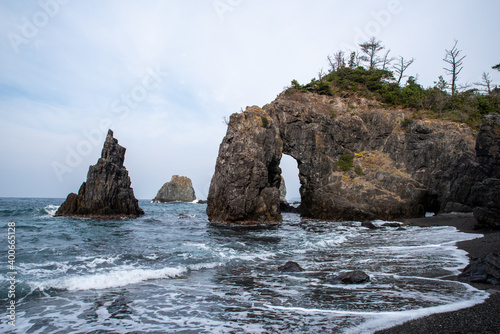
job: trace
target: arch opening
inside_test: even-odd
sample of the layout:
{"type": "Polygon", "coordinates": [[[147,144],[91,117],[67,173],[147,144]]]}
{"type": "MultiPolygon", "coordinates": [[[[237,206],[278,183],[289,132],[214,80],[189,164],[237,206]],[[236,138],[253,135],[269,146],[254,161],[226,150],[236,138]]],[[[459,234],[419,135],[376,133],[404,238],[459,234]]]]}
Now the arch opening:
{"type": "Polygon", "coordinates": [[[300,185],[298,164],[296,160],[292,157],[283,153],[280,164],[281,171],[282,170],[281,174],[285,182],[286,188],[286,199],[288,203],[299,202],[301,201],[300,190],[300,185]]]}

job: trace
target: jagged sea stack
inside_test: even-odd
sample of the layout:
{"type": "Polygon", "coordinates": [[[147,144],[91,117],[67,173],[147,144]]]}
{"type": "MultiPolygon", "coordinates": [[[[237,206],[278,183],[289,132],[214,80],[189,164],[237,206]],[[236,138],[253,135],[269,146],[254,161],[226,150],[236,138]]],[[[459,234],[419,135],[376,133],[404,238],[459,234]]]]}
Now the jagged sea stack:
{"type": "Polygon", "coordinates": [[[282,218],[280,211],[280,192],[281,170],[279,166],[282,152],[281,151],[282,144],[276,124],[263,109],[255,106],[246,108],[244,112],[231,115],[226,135],[220,146],[214,175],[211,182],[208,198],[207,213],[210,221],[214,223],[222,223],[247,225],[270,224],[280,222],[282,218]]]}
{"type": "Polygon", "coordinates": [[[165,203],[178,201],[187,202],[192,202],[196,200],[196,196],[192,183],[191,179],[185,176],[173,175],[170,182],[166,182],[158,192],[156,196],[153,200],[155,202],[165,203]]]}
{"type": "Polygon", "coordinates": [[[144,211],[139,207],[138,202],[134,195],[129,175],[123,164],[126,149],[118,144],[117,139],[113,138],[113,131],[109,130],[102,151],[101,156],[96,165],[90,166],[87,176],[87,181],[82,184],[79,190],[78,195],[74,193],[69,194],[66,200],[56,212],[56,216],[68,216],[85,217],[101,219],[112,219],[126,217],[137,217],[144,214],[144,211]]]}

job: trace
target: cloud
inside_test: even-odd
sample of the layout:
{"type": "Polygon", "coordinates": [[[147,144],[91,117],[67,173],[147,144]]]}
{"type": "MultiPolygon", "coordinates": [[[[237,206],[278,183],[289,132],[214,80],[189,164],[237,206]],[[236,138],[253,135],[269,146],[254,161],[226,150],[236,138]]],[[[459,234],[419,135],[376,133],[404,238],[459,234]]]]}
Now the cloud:
{"type": "Polygon", "coordinates": [[[306,83],[322,69],[328,70],[326,57],[345,45],[356,44],[356,35],[370,27],[379,30],[377,35],[395,54],[417,59],[409,70],[427,87],[442,74],[444,49],[450,47],[455,37],[468,57],[462,76],[464,81],[478,81],[483,71],[491,72],[493,80],[498,83],[500,78],[490,67],[498,62],[499,46],[495,43],[499,24],[495,16],[500,7],[496,2],[475,4],[464,1],[430,1],[412,2],[391,0],[347,2],[329,1],[249,1],[209,0],[193,2],[111,0],[107,1],[34,0],[30,1],[4,1],[0,3],[0,91],[1,142],[0,154],[8,163],[0,167],[0,196],[35,196],[64,197],[70,191],[76,191],[85,178],[88,165],[97,162],[103,142],[96,141],[62,177],[53,171],[54,162],[67,165],[69,151],[82,151],[90,140],[88,134],[99,130],[104,141],[104,123],[113,128],[118,139],[127,149],[126,162],[137,197],[150,198],[173,173],[191,177],[200,194],[207,191],[220,143],[225,132],[223,118],[249,105],[263,105],[272,101],[293,78],[306,83]],[[389,18],[381,16],[396,1],[403,9],[389,18]],[[158,86],[147,85],[151,71],[162,72],[158,86]],[[221,3],[226,5],[223,11],[213,6],[221,3]]]}

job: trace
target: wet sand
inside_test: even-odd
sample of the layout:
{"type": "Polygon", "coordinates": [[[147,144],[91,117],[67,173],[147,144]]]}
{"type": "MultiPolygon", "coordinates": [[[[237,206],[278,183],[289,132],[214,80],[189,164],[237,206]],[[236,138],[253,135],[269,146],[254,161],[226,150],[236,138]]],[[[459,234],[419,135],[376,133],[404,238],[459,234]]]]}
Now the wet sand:
{"type": "MultiPolygon", "coordinates": [[[[423,333],[427,334],[440,333],[491,333],[500,334],[500,285],[478,284],[470,284],[479,289],[487,290],[491,295],[484,303],[456,311],[435,314],[425,317],[409,321],[400,325],[387,329],[375,332],[379,334],[411,333],[414,334],[423,333]]],[[[483,237],[472,240],[457,243],[458,247],[468,252],[471,259],[479,258],[483,257],[495,249],[500,249],[500,231],[496,230],[480,229],[476,229],[477,223],[472,214],[444,214],[436,216],[425,218],[408,219],[404,222],[409,225],[425,227],[436,226],[454,226],[461,232],[483,234],[483,237]]],[[[448,279],[458,279],[455,275],[448,279]]]]}

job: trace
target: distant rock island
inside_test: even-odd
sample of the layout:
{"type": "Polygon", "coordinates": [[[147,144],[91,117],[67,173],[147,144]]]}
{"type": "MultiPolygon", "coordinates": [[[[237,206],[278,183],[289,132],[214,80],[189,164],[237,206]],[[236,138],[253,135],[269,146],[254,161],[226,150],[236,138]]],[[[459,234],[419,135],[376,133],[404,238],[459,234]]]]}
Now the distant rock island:
{"type": "Polygon", "coordinates": [[[55,214],[57,216],[68,216],[85,217],[101,219],[112,219],[126,217],[137,217],[144,214],[144,211],[139,207],[138,202],[134,195],[129,175],[123,164],[126,149],[118,144],[117,139],[113,138],[113,131],[109,130],[102,151],[101,156],[96,165],[90,166],[87,176],[87,181],[82,184],[79,190],[78,195],[74,193],[70,193],[55,214]]]}
{"type": "Polygon", "coordinates": [[[153,200],[153,202],[165,203],[170,202],[180,201],[187,202],[192,202],[196,200],[196,196],[192,183],[191,179],[185,176],[173,175],[170,182],[166,182],[161,188],[158,192],[156,196],[153,200]]]}
{"type": "Polygon", "coordinates": [[[473,212],[480,224],[500,227],[500,174],[500,116],[495,114],[486,115],[476,137],[469,125],[441,119],[429,119],[414,116],[411,110],[386,106],[375,100],[359,97],[333,96],[290,89],[280,94],[272,103],[262,107],[248,107],[244,112],[231,115],[226,135],[221,143],[208,197],[207,213],[210,221],[218,223],[253,224],[275,223],[281,221],[280,198],[281,170],[279,166],[282,154],[290,155],[297,161],[299,171],[302,217],[337,221],[348,220],[394,219],[424,216],[425,212],[473,212]]]}

